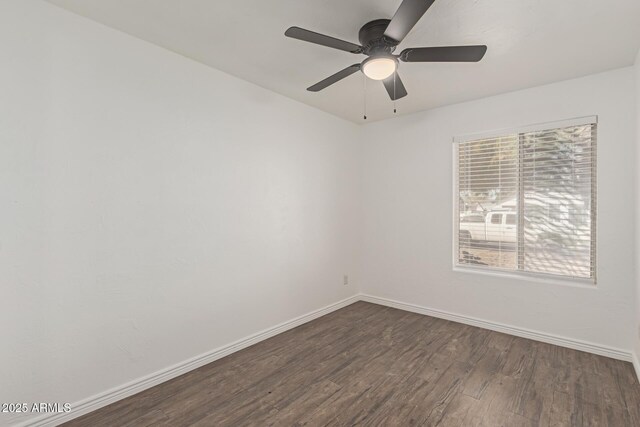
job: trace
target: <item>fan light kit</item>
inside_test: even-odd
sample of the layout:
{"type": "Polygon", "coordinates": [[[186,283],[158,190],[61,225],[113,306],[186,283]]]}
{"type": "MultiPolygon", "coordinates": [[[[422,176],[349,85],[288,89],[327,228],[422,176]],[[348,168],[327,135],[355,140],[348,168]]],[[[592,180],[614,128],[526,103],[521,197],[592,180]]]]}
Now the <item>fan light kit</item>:
{"type": "Polygon", "coordinates": [[[291,27],[285,31],[285,36],[355,54],[363,54],[369,57],[360,63],[354,64],[311,86],[307,90],[317,92],[359,71],[372,80],[382,81],[390,97],[394,101],[408,95],[404,85],[397,72],[399,61],[406,62],[479,62],[487,52],[487,46],[483,45],[432,47],[406,48],[397,56],[393,52],[436,0],[403,0],[392,19],[379,19],[366,23],[359,31],[360,45],[297,27],[291,27]]]}
{"type": "Polygon", "coordinates": [[[383,80],[391,76],[396,72],[397,66],[397,60],[392,57],[386,57],[383,56],[379,57],[372,57],[365,59],[361,65],[362,71],[367,77],[373,80],[383,80]]]}

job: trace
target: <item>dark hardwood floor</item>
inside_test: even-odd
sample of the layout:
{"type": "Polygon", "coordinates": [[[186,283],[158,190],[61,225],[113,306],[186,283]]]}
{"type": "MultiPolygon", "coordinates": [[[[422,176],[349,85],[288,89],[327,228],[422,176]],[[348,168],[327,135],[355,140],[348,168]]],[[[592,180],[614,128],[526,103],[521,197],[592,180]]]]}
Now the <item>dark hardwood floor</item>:
{"type": "Polygon", "coordinates": [[[458,426],[640,426],[640,389],[631,364],[611,359],[434,318],[361,302],[352,305],[217,361],[170,381],[65,424],[69,426],[270,426],[311,425],[458,426]]]}

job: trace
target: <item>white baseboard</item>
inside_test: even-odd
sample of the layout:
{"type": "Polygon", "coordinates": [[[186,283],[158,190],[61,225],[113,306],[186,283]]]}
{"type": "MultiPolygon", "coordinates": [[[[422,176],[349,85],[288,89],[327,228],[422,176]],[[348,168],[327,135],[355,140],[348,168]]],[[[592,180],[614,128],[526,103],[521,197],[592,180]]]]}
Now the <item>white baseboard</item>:
{"type": "Polygon", "coordinates": [[[38,417],[29,419],[15,425],[14,427],[52,427],[68,421],[145,390],[219,359],[264,340],[359,301],[359,296],[355,295],[338,302],[290,320],[211,351],[171,366],[146,376],[116,387],[83,400],[72,404],[72,411],[67,413],[44,414],[38,417]]]}
{"type": "Polygon", "coordinates": [[[640,381],[640,360],[639,358],[640,356],[636,353],[634,351],[633,356],[633,363],[632,361],[639,383],[640,381]]]}
{"type": "MultiPolygon", "coordinates": [[[[377,297],[371,295],[361,294],[360,299],[364,301],[425,315],[465,324],[538,341],[587,352],[629,362],[633,362],[634,356],[632,352],[560,336],[507,325],[434,309],[429,308],[385,298],[377,297]]],[[[636,373],[639,367],[636,360],[636,373]]]]}

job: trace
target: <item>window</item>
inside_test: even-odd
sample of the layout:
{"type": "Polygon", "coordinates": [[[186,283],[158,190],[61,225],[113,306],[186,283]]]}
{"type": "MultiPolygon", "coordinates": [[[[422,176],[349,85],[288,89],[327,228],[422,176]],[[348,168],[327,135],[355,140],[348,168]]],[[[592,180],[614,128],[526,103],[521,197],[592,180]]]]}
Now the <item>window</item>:
{"type": "Polygon", "coordinates": [[[455,262],[457,266],[513,271],[528,274],[543,274],[584,279],[595,283],[596,169],[596,117],[570,121],[560,124],[544,125],[522,130],[479,137],[455,138],[456,183],[455,262]]]}

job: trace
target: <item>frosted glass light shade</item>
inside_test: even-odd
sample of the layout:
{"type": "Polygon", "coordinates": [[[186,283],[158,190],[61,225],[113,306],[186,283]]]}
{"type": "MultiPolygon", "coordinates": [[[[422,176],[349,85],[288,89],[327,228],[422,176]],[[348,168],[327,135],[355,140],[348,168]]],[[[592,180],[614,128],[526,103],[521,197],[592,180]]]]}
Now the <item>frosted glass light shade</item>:
{"type": "Polygon", "coordinates": [[[373,57],[364,61],[362,67],[363,73],[369,78],[375,80],[383,80],[393,75],[397,68],[397,62],[394,58],[386,57],[373,57]]]}

